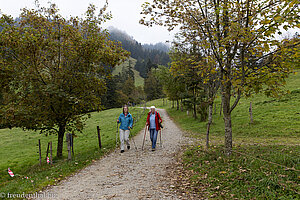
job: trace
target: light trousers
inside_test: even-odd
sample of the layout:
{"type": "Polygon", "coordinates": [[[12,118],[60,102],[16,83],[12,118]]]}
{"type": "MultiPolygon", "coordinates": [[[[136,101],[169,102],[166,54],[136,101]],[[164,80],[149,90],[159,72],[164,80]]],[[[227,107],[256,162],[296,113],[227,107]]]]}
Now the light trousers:
{"type": "Polygon", "coordinates": [[[130,146],[129,142],[129,138],[130,130],[126,130],[120,129],[120,138],[121,146],[121,150],[125,150],[125,143],[126,141],[126,145],[129,146],[130,146]]]}

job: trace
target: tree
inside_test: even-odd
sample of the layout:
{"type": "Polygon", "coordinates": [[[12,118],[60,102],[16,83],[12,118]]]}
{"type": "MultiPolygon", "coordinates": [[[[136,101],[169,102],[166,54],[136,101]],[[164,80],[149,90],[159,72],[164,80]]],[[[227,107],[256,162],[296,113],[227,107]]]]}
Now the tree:
{"type": "Polygon", "coordinates": [[[1,83],[6,90],[5,97],[10,100],[1,105],[1,120],[13,126],[48,133],[58,133],[57,157],[62,157],[64,135],[66,131],[70,132],[81,131],[84,125],[84,120],[90,115],[85,115],[92,111],[98,111],[102,108],[101,97],[106,92],[105,81],[107,68],[115,66],[128,57],[129,53],[122,49],[120,44],[109,40],[107,31],[101,28],[101,24],[111,17],[105,13],[107,3],[97,15],[95,5],[90,5],[85,14],[85,18],[73,17],[66,19],[59,15],[57,7],[53,4],[48,8],[38,8],[34,10],[23,9],[18,22],[14,21],[10,16],[2,14],[0,21],[0,26],[4,28],[0,34],[0,69],[8,74],[10,70],[13,76],[5,79],[6,84],[1,83]]]}
{"type": "Polygon", "coordinates": [[[132,95],[134,92],[136,88],[135,87],[134,81],[130,78],[129,78],[123,83],[122,87],[123,86],[122,88],[122,92],[128,96],[129,97],[129,101],[133,102],[135,100],[132,97],[132,95]]]}
{"type": "Polygon", "coordinates": [[[159,79],[158,78],[154,76],[154,74],[150,71],[146,79],[144,79],[144,90],[146,97],[146,98],[148,101],[160,98],[162,95],[162,86],[159,79]]]}
{"type": "MultiPolygon", "coordinates": [[[[193,108],[193,113],[195,120],[197,117],[197,105],[202,104],[202,98],[198,95],[204,90],[203,85],[203,78],[198,74],[201,72],[199,67],[195,61],[202,62],[202,57],[201,53],[197,52],[196,48],[185,48],[184,45],[180,45],[176,42],[174,49],[169,53],[172,61],[171,66],[171,72],[177,79],[181,79],[180,83],[181,81],[185,86],[185,91],[178,95],[182,98],[184,97],[190,99],[185,101],[185,103],[191,103],[193,108]]],[[[200,106],[200,110],[202,109],[200,106]]]]}
{"type": "MultiPolygon", "coordinates": [[[[159,80],[162,85],[163,93],[165,95],[167,95],[168,99],[174,102],[174,101],[178,101],[177,102],[181,99],[185,98],[186,93],[186,89],[185,84],[181,78],[179,77],[173,76],[175,75],[171,72],[170,68],[161,65],[157,67],[159,68],[153,72],[154,76],[159,80]]],[[[180,105],[178,104],[177,104],[178,106],[180,105]]]]}
{"type": "MultiPolygon", "coordinates": [[[[209,137],[210,127],[212,123],[213,109],[214,100],[218,91],[220,84],[218,76],[219,71],[217,67],[209,64],[203,57],[203,52],[208,50],[202,48],[196,45],[197,41],[194,40],[181,42],[182,41],[178,40],[173,42],[173,48],[170,54],[172,60],[171,67],[172,72],[177,76],[181,76],[184,80],[183,82],[188,86],[187,89],[193,89],[188,93],[192,94],[185,96],[191,100],[185,100],[185,104],[189,103],[193,104],[194,114],[195,119],[196,117],[196,105],[199,104],[201,115],[202,121],[207,120],[207,112],[208,114],[208,119],[206,136],[206,143],[207,149],[209,146],[209,137]],[[206,111],[208,106],[208,112],[206,111]],[[205,98],[203,98],[203,94],[205,98]]],[[[177,37],[180,38],[180,34],[177,34],[177,37]]]]}
{"type": "Polygon", "coordinates": [[[152,3],[144,3],[143,8],[144,17],[140,22],[148,26],[152,26],[154,24],[167,26],[169,30],[173,30],[176,26],[180,26],[180,34],[183,41],[189,41],[193,39],[197,41],[197,45],[203,49],[204,59],[208,62],[208,66],[216,66],[220,71],[219,77],[221,84],[222,103],[225,129],[225,151],[226,155],[230,155],[232,151],[232,136],[231,113],[237,105],[240,99],[243,94],[248,95],[263,91],[268,95],[278,96],[281,92],[280,88],[291,71],[291,66],[284,62],[287,50],[299,45],[299,42],[285,46],[281,45],[281,41],[273,35],[277,33],[280,34],[280,28],[288,29],[290,28],[299,27],[298,19],[299,7],[299,3],[294,0],[268,0],[264,1],[254,0],[233,1],[223,0],[171,0],[167,1],[157,0],[152,3]],[[270,58],[269,62],[261,62],[266,58],[270,58]],[[236,97],[232,104],[232,96],[236,97]]]}
{"type": "Polygon", "coordinates": [[[134,83],[135,81],[135,76],[133,71],[133,67],[131,63],[131,62],[130,58],[129,61],[128,73],[129,79],[130,77],[133,81],[134,83]]]}
{"type": "Polygon", "coordinates": [[[105,79],[106,87],[106,91],[104,95],[101,95],[101,100],[102,104],[106,110],[107,109],[108,109],[117,107],[122,106],[117,103],[118,96],[117,95],[117,83],[119,76],[109,76],[105,79]]]}
{"type": "Polygon", "coordinates": [[[116,102],[117,100],[117,105],[119,106],[123,106],[123,105],[128,103],[129,99],[127,95],[126,94],[125,95],[123,91],[119,90],[116,91],[117,95],[117,99],[116,102]]]}

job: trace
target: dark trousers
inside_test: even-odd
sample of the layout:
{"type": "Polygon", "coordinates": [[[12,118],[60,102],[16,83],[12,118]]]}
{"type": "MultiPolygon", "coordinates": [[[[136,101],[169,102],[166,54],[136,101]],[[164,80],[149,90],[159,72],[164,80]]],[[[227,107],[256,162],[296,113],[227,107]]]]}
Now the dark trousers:
{"type": "Polygon", "coordinates": [[[152,148],[155,149],[157,140],[158,131],[155,129],[150,129],[150,138],[152,142],[152,148]]]}

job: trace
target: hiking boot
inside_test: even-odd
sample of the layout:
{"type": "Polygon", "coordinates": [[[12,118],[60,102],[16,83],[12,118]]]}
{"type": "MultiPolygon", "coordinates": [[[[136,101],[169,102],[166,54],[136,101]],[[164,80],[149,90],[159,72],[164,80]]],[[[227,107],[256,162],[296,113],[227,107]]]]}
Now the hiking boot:
{"type": "Polygon", "coordinates": [[[152,151],[155,151],[155,148],[152,148],[152,151]]]}
{"type": "Polygon", "coordinates": [[[124,153],[124,150],[121,150],[121,153],[124,153]]]}
{"type": "Polygon", "coordinates": [[[130,148],[129,144],[127,147],[128,151],[130,148]]]}

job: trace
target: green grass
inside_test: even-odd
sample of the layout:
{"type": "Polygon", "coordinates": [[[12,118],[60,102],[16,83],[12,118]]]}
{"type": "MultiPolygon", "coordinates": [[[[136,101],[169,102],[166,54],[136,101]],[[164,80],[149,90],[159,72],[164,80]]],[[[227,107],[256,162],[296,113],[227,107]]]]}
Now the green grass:
{"type": "MultiPolygon", "coordinates": [[[[253,142],[269,141],[286,142],[295,144],[299,144],[300,134],[300,73],[290,76],[287,82],[286,88],[292,92],[280,99],[269,98],[259,94],[247,99],[242,97],[237,107],[232,111],[232,125],[234,142],[246,140],[253,142]],[[250,125],[249,108],[250,102],[252,102],[253,109],[254,123],[250,125]]],[[[181,112],[171,108],[171,101],[168,101],[168,106],[162,106],[162,99],[161,99],[146,103],[148,104],[155,103],[162,108],[166,108],[171,117],[179,124],[182,129],[190,133],[195,137],[204,139],[206,130],[206,122],[201,122],[193,118],[191,114],[188,117],[186,111],[181,112]]],[[[211,128],[211,138],[223,138],[224,134],[224,124],[222,115],[220,115],[220,105],[221,101],[219,96],[215,101],[216,111],[213,116],[213,124],[211,128]]]]}
{"type": "Polygon", "coordinates": [[[137,61],[136,59],[130,57],[128,60],[121,64],[115,67],[112,74],[115,75],[119,74],[122,70],[123,66],[127,68],[128,68],[129,64],[129,60],[131,62],[131,66],[133,66],[133,70],[135,79],[135,84],[136,88],[138,86],[143,86],[144,84],[144,78],[141,77],[138,71],[135,70],[134,67],[137,61]]]}
{"type": "Polygon", "coordinates": [[[191,171],[190,181],[194,190],[202,194],[205,193],[208,198],[215,199],[299,199],[300,182],[299,172],[292,170],[288,170],[284,167],[278,166],[271,163],[250,157],[248,156],[261,157],[265,159],[269,159],[276,163],[300,170],[299,159],[300,147],[274,145],[259,147],[256,146],[239,148],[239,150],[248,155],[242,155],[235,153],[230,157],[225,157],[223,151],[223,146],[214,147],[207,150],[200,146],[190,148],[185,152],[183,160],[185,169],[191,171]]]}
{"type": "Polygon", "coordinates": [[[158,108],[168,108],[169,105],[170,107],[172,102],[168,100],[166,99],[168,98],[163,98],[165,99],[158,99],[151,101],[147,102],[147,106],[154,106],[158,108]]]}
{"type": "MultiPolygon", "coordinates": [[[[45,160],[47,145],[48,141],[53,141],[53,154],[56,155],[57,135],[48,135],[50,136],[41,135],[37,132],[25,131],[16,128],[12,129],[0,129],[0,139],[0,192],[9,193],[29,193],[37,191],[48,185],[52,185],[57,183],[65,177],[83,168],[110,151],[115,148],[116,126],[116,120],[123,109],[119,108],[102,111],[97,113],[92,113],[92,117],[86,121],[86,127],[83,131],[83,133],[78,133],[76,138],[74,140],[74,151],[75,155],[71,162],[66,160],[67,153],[66,146],[64,143],[63,155],[63,159],[58,160],[54,157],[54,164],[51,166],[47,165],[45,160]],[[38,139],[41,139],[43,163],[41,167],[38,166],[38,139]],[[101,136],[103,149],[99,150],[96,126],[100,125],[101,131],[101,136]],[[8,175],[7,168],[10,168],[14,172],[16,176],[12,178],[8,175]],[[29,179],[24,179],[25,175],[31,178],[29,179]]],[[[144,126],[144,120],[139,120],[135,125],[133,130],[131,131],[132,135],[137,134],[144,126]]],[[[134,108],[128,109],[135,118],[139,112],[139,118],[141,115],[142,109],[134,108]]],[[[146,113],[144,113],[143,118],[146,118],[146,113]]]]}
{"type": "Polygon", "coordinates": [[[223,153],[224,135],[224,124],[222,116],[220,113],[220,96],[216,100],[216,112],[213,116],[213,123],[210,134],[210,140],[211,148],[207,150],[202,147],[205,146],[206,128],[207,123],[196,120],[190,114],[188,117],[186,111],[182,112],[171,108],[171,101],[167,106],[162,104],[163,100],[155,100],[146,104],[155,104],[159,107],[167,109],[169,115],[180,127],[187,135],[196,139],[196,145],[187,148],[182,158],[186,170],[191,174],[189,178],[191,186],[190,190],[197,190],[208,198],[215,199],[300,199],[300,171],[288,170],[273,163],[300,170],[300,73],[299,69],[297,74],[291,74],[284,89],[290,90],[291,93],[279,99],[269,98],[263,95],[259,94],[247,99],[242,97],[238,105],[232,113],[232,122],[234,151],[232,157],[225,157],[223,153]],[[252,102],[253,108],[254,123],[250,125],[249,108],[250,101],[252,102]]]}

